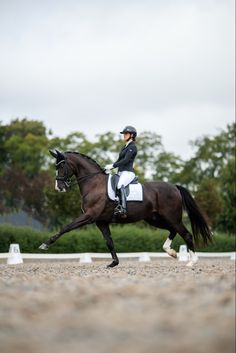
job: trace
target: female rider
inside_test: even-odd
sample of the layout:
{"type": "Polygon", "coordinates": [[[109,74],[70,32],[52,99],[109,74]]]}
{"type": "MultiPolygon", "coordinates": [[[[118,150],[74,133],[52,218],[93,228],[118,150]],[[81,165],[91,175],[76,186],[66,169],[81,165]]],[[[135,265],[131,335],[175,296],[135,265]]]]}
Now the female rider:
{"type": "Polygon", "coordinates": [[[119,133],[123,134],[124,141],[126,142],[125,146],[121,150],[118,158],[116,162],[105,166],[105,170],[108,172],[114,168],[118,168],[118,175],[120,176],[119,181],[117,187],[118,191],[119,203],[115,210],[115,214],[119,214],[123,218],[127,218],[127,213],[126,198],[125,187],[130,183],[131,183],[135,176],[133,165],[137,153],[137,149],[134,141],[137,135],[137,132],[135,128],[131,126],[127,126],[119,133]]]}

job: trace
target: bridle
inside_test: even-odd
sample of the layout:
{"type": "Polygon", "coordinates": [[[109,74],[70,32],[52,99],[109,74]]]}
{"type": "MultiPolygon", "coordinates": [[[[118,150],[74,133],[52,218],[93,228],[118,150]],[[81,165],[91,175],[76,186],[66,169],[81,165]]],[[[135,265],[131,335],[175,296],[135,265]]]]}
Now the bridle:
{"type": "Polygon", "coordinates": [[[58,176],[57,174],[56,179],[57,181],[61,181],[64,182],[65,186],[68,188],[70,187],[71,181],[69,175],[69,170],[68,165],[66,161],[67,160],[61,160],[60,162],[56,163],[56,169],[60,164],[65,163],[65,174],[62,176],[58,176]]]}
{"type": "Polygon", "coordinates": [[[104,173],[104,170],[99,171],[97,172],[91,173],[87,175],[83,176],[77,178],[77,182],[76,180],[72,185],[71,180],[69,174],[69,167],[67,161],[64,159],[57,163],[56,164],[56,169],[60,164],[65,163],[65,174],[62,176],[56,176],[56,180],[61,181],[64,183],[67,188],[68,188],[71,186],[75,185],[79,182],[82,182],[94,176],[99,174],[104,173]]]}

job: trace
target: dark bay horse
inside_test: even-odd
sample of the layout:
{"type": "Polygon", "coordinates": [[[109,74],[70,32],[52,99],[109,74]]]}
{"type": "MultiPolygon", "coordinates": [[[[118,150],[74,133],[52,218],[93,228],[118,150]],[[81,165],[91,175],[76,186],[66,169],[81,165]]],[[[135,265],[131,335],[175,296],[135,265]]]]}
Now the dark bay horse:
{"type": "Polygon", "coordinates": [[[83,154],[75,152],[68,152],[62,153],[56,150],[56,152],[50,151],[53,157],[56,158],[56,190],[63,192],[69,187],[70,178],[74,175],[78,184],[82,198],[82,209],[83,213],[71,223],[62,228],[60,232],[50,238],[38,248],[45,250],[65,233],[88,224],[95,223],[102,233],[105,239],[113,260],[109,267],[114,267],[120,263],[115,250],[109,226],[110,223],[130,223],[142,220],[155,227],[169,230],[170,233],[162,248],[172,257],[176,257],[176,252],[171,247],[171,243],[177,233],[183,238],[189,250],[190,258],[188,265],[191,266],[198,261],[195,253],[193,237],[196,243],[200,240],[207,245],[212,239],[212,235],[204,217],[188,190],[181,186],[159,181],[145,182],[143,185],[143,202],[133,202],[129,201],[127,204],[127,219],[114,218],[114,214],[115,202],[110,200],[107,195],[107,186],[108,176],[95,160],[83,154]],[[191,223],[193,235],[189,232],[182,222],[182,218],[183,208],[187,211],[191,223]]]}

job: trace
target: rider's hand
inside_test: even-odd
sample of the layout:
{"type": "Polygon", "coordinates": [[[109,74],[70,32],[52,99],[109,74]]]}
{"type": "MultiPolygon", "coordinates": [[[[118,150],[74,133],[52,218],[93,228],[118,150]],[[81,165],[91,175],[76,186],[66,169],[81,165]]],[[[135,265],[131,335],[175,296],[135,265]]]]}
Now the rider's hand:
{"type": "Polygon", "coordinates": [[[110,171],[114,168],[113,165],[114,164],[109,164],[104,167],[106,168],[104,168],[106,173],[109,174],[110,171]]]}

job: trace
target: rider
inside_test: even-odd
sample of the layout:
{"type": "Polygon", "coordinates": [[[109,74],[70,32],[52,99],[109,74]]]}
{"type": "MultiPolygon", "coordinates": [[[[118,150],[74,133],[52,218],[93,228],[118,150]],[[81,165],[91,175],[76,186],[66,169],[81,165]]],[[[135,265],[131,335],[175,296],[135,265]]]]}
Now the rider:
{"type": "Polygon", "coordinates": [[[137,135],[136,129],[132,126],[127,126],[119,133],[123,134],[124,141],[126,142],[125,146],[120,150],[119,157],[115,163],[105,166],[106,171],[108,172],[114,168],[118,168],[118,175],[120,176],[119,181],[117,187],[118,191],[119,203],[115,210],[115,214],[119,214],[123,218],[127,218],[127,213],[126,198],[125,187],[130,183],[131,183],[135,176],[133,165],[137,153],[137,149],[134,141],[137,135]]]}

